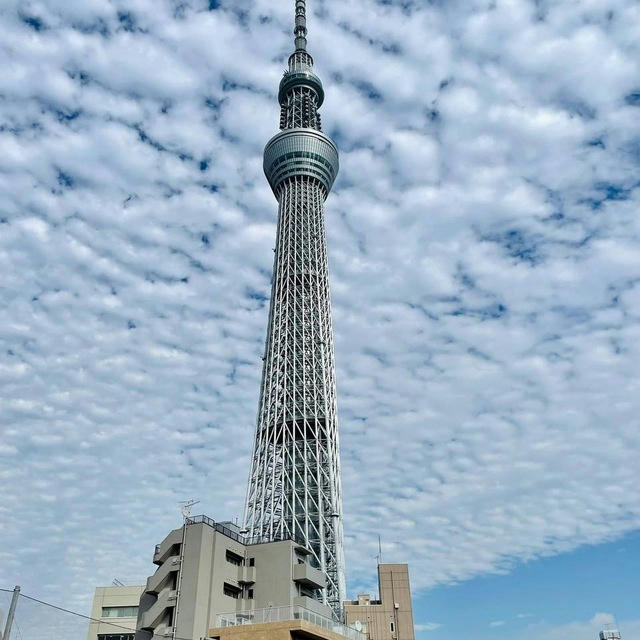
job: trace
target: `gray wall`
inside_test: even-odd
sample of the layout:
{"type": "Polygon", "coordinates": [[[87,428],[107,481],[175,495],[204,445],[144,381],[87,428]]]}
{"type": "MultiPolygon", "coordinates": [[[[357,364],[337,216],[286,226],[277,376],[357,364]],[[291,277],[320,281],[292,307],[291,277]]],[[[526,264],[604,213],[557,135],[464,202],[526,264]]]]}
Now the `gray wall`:
{"type": "MultiPolygon", "coordinates": [[[[160,566],[147,583],[148,590],[161,591],[157,594],[148,591],[141,596],[138,630],[152,620],[159,620],[155,633],[162,633],[168,629],[173,609],[177,625],[176,636],[198,639],[207,635],[209,629],[215,627],[217,615],[273,607],[296,605],[305,606],[330,618],[331,610],[315,600],[301,594],[300,575],[306,575],[315,580],[325,575],[313,570],[298,570],[298,582],[294,581],[293,566],[300,561],[306,562],[307,555],[301,547],[292,541],[282,541],[253,545],[246,545],[222,533],[206,523],[196,523],[184,527],[184,549],[176,551],[174,545],[182,542],[183,528],[172,531],[158,547],[153,561],[160,566]],[[240,566],[227,561],[227,551],[243,559],[240,566]],[[225,583],[237,591],[237,598],[224,594],[225,583]],[[171,573],[164,584],[161,590],[158,586],[159,579],[171,573]],[[176,553],[183,556],[181,564],[175,563],[176,553]],[[166,606],[166,612],[160,621],[158,612],[166,606]],[[254,558],[254,567],[249,566],[249,558],[254,558]],[[248,598],[250,588],[253,592],[253,599],[248,598]]],[[[136,640],[148,640],[149,632],[137,631],[136,640]]]]}

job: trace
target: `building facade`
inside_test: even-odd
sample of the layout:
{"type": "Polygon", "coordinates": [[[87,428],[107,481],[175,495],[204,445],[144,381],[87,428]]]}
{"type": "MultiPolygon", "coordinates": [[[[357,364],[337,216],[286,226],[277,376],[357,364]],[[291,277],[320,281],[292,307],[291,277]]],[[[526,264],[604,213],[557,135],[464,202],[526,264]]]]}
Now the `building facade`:
{"type": "Polygon", "coordinates": [[[155,549],[153,561],[159,568],[149,578],[141,596],[137,624],[136,640],[149,640],[155,636],[173,635],[177,638],[204,638],[222,619],[227,627],[265,618],[265,610],[279,617],[309,612],[322,618],[331,618],[331,609],[316,598],[326,587],[326,576],[308,562],[312,551],[292,540],[266,541],[245,538],[236,525],[228,522],[218,523],[204,515],[186,519],[183,527],[171,531],[155,549]]]}
{"type": "Polygon", "coordinates": [[[303,618],[252,624],[243,624],[235,626],[227,626],[214,628],[209,631],[210,638],[214,640],[365,640],[365,636],[354,630],[337,623],[330,619],[326,625],[319,624],[315,621],[309,621],[303,618]]]}
{"type": "Polygon", "coordinates": [[[106,586],[108,587],[96,587],[90,616],[91,620],[89,625],[88,640],[134,640],[140,598],[145,586],[106,586]]]}
{"type": "Polygon", "coordinates": [[[356,628],[366,634],[368,640],[415,640],[408,564],[378,564],[379,599],[375,600],[369,595],[359,595],[357,600],[344,602],[345,623],[356,628]]]}
{"type": "Polygon", "coordinates": [[[312,58],[306,49],[306,0],[295,0],[295,48],[279,86],[280,130],[267,144],[264,151],[264,171],[278,203],[278,221],[268,327],[264,354],[260,397],[243,524],[249,536],[275,540],[289,538],[298,540],[311,551],[311,563],[327,575],[327,589],[315,595],[331,607],[337,620],[341,617],[341,602],[345,597],[344,553],[334,355],[324,218],[324,205],[337,174],[339,165],[337,147],[322,131],[319,109],[325,99],[322,83],[314,71],[312,58]]]}
{"type": "Polygon", "coordinates": [[[619,630],[612,624],[610,624],[605,626],[599,633],[599,640],[621,640],[621,635],[619,630]]]}

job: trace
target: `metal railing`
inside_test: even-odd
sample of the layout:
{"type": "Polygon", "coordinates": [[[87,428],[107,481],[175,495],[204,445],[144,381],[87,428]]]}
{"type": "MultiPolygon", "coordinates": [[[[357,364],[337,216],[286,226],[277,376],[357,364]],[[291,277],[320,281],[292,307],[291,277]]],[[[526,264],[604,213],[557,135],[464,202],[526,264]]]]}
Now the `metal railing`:
{"type": "Polygon", "coordinates": [[[222,524],[217,522],[205,515],[200,515],[196,516],[185,518],[185,524],[190,525],[202,523],[207,525],[226,536],[246,546],[271,542],[287,540],[291,540],[302,546],[307,547],[303,539],[299,537],[289,535],[277,538],[273,538],[266,536],[256,536],[248,537],[230,529],[222,524]]]}
{"type": "Polygon", "coordinates": [[[303,620],[332,632],[353,640],[365,640],[365,634],[358,631],[354,628],[337,622],[332,619],[297,605],[273,607],[242,612],[233,612],[216,615],[216,627],[226,627],[296,620],[303,620]]]}

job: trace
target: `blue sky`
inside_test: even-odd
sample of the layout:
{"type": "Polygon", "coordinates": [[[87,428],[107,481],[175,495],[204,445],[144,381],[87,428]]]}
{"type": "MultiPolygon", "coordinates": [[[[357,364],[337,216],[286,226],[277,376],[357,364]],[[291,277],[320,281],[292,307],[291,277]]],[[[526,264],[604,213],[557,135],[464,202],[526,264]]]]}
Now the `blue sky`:
{"type": "MultiPolygon", "coordinates": [[[[341,171],[326,206],[339,401],[349,593],[373,588],[378,533],[386,560],[410,561],[420,638],[482,638],[500,631],[517,640],[540,635],[569,639],[595,636],[592,630],[615,614],[628,640],[640,640],[640,616],[628,599],[637,592],[640,420],[640,228],[639,209],[640,7],[635,0],[475,0],[446,2],[309,0],[309,47],[326,90],[322,125],[340,146],[341,171]],[[619,582],[595,578],[620,562],[619,582]]],[[[0,482],[0,584],[86,612],[94,586],[118,579],[140,583],[149,572],[152,546],[179,522],[178,501],[198,497],[203,511],[220,520],[241,515],[256,406],[272,264],[276,205],[262,172],[262,148],[278,126],[277,86],[291,48],[292,2],[262,0],[5,0],[0,8],[0,192],[0,482]]]]}
{"type": "MultiPolygon", "coordinates": [[[[493,638],[498,633],[510,637],[542,637],[562,631],[564,637],[597,638],[598,627],[608,619],[604,612],[615,611],[624,637],[634,637],[637,631],[638,591],[638,573],[640,569],[640,535],[636,532],[610,543],[581,547],[574,551],[521,564],[504,574],[479,576],[458,585],[436,587],[417,599],[417,617],[424,619],[438,615],[443,622],[437,629],[438,636],[447,639],[466,637],[477,638],[493,638]],[[568,620],[574,622],[571,629],[566,628],[568,620]]],[[[423,632],[423,637],[429,637],[429,632],[423,632]]]]}

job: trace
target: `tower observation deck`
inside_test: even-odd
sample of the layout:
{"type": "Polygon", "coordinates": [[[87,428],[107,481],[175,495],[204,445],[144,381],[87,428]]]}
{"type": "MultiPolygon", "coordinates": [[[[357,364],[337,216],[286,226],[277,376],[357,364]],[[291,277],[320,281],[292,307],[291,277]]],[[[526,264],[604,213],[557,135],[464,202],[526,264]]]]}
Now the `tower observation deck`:
{"type": "Polygon", "coordinates": [[[322,131],[319,109],[325,99],[322,84],[313,67],[313,59],[307,51],[306,0],[295,0],[295,48],[279,86],[280,130],[267,144],[264,151],[264,171],[278,203],[278,223],[271,297],[258,412],[244,516],[244,527],[249,535],[276,540],[291,538],[298,540],[312,551],[312,562],[327,575],[327,589],[308,593],[330,606],[338,618],[345,596],[342,509],[333,339],[323,207],[338,172],[338,153],[335,144],[322,131]]]}

